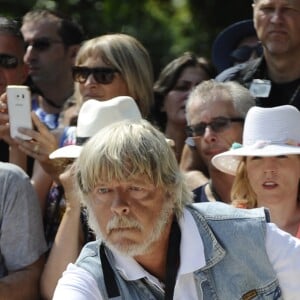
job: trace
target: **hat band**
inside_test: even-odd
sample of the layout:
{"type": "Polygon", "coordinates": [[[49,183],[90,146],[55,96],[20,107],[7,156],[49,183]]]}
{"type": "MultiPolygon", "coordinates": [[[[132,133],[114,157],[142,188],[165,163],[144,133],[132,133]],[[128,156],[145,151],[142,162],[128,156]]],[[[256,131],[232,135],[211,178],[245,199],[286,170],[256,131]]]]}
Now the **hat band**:
{"type": "Polygon", "coordinates": [[[76,145],[81,146],[91,137],[76,137],[76,145]]]}
{"type": "MultiPolygon", "coordinates": [[[[247,145],[253,149],[260,149],[266,147],[264,146],[273,145],[288,145],[298,147],[300,146],[300,143],[295,140],[290,139],[286,139],[286,140],[277,141],[265,140],[259,140],[254,143],[255,144],[249,145],[247,145]]],[[[237,149],[242,147],[245,146],[238,143],[233,143],[231,147],[231,149],[237,149]]]]}

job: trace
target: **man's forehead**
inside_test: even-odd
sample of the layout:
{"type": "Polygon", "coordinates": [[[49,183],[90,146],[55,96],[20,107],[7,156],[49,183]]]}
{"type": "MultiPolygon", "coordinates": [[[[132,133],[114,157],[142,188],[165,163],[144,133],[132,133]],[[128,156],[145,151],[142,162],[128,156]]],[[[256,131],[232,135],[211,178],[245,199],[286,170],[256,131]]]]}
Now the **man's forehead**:
{"type": "Polygon", "coordinates": [[[40,20],[36,23],[32,22],[28,22],[23,25],[21,29],[25,39],[39,38],[46,37],[57,37],[58,35],[58,30],[59,26],[57,22],[52,22],[40,20]]]}
{"type": "Polygon", "coordinates": [[[254,0],[254,3],[265,4],[278,4],[294,6],[299,6],[300,4],[300,0],[254,0]]]}

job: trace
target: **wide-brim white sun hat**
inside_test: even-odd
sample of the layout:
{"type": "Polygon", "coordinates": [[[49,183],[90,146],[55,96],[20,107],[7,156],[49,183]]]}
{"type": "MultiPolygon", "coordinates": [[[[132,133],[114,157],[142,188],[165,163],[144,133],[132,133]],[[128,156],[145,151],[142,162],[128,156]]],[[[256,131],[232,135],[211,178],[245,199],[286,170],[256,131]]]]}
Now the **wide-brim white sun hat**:
{"type": "Polygon", "coordinates": [[[234,143],[229,151],[224,152],[217,155],[212,158],[212,164],[218,169],[228,174],[235,175],[239,164],[242,158],[246,156],[258,156],[265,157],[285,155],[295,155],[300,154],[300,112],[296,107],[289,105],[284,105],[270,108],[252,107],[247,113],[244,125],[243,138],[243,143],[242,145],[234,143]]]}
{"type": "Polygon", "coordinates": [[[49,159],[62,158],[78,158],[82,149],[82,145],[91,137],[97,133],[101,129],[116,122],[127,120],[137,121],[142,119],[140,111],[134,99],[128,96],[119,96],[106,101],[100,101],[92,99],[85,101],[79,111],[76,133],[76,145],[69,145],[56,150],[49,155],[49,159]]]}

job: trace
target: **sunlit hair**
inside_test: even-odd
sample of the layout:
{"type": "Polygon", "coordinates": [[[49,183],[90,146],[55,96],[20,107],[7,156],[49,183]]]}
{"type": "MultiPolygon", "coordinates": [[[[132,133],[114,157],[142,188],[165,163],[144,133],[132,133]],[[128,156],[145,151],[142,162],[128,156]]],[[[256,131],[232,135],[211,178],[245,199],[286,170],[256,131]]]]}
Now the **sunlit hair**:
{"type": "MultiPolygon", "coordinates": [[[[203,82],[196,86],[193,90],[189,96],[187,102],[186,109],[189,113],[191,105],[195,102],[201,105],[207,103],[220,100],[220,98],[215,96],[217,92],[224,95],[224,99],[228,99],[232,102],[235,112],[241,117],[245,117],[248,111],[251,107],[255,105],[255,101],[254,97],[250,94],[249,90],[238,83],[233,81],[222,82],[218,82],[212,79],[203,82]]],[[[187,112],[187,119],[189,125],[190,123],[189,114],[187,112]]]]}
{"type": "Polygon", "coordinates": [[[231,194],[232,204],[235,206],[247,208],[253,208],[257,207],[257,199],[256,195],[251,186],[247,175],[246,166],[246,158],[243,158],[240,162],[235,176],[231,190],[231,194]]]}
{"type": "Polygon", "coordinates": [[[134,37],[124,34],[107,34],[89,40],[84,43],[77,54],[75,65],[83,65],[88,58],[100,56],[106,64],[113,66],[120,72],[127,85],[130,94],[136,101],[143,116],[147,117],[153,102],[153,72],[152,65],[149,54],[142,44],[134,37]]]}
{"type": "Polygon", "coordinates": [[[165,98],[170,91],[175,87],[179,78],[186,68],[191,67],[197,67],[203,70],[206,74],[206,79],[214,78],[216,75],[216,71],[214,67],[210,61],[204,57],[200,57],[195,54],[191,52],[186,52],[180,56],[176,58],[166,65],[160,73],[158,79],[154,85],[154,92],[155,102],[151,114],[154,122],[164,133],[167,122],[167,115],[165,111],[161,111],[164,104],[165,98]]]}
{"type": "Polygon", "coordinates": [[[143,120],[135,123],[128,121],[120,122],[109,126],[103,129],[89,140],[84,146],[80,156],[77,160],[77,173],[79,186],[83,194],[83,201],[85,205],[89,201],[88,194],[100,183],[108,183],[113,181],[122,182],[128,182],[145,177],[148,182],[163,190],[165,195],[174,203],[174,211],[178,217],[182,214],[183,207],[188,203],[192,203],[192,195],[187,186],[183,176],[179,169],[178,164],[173,151],[166,141],[164,135],[147,121],[143,120]]]}

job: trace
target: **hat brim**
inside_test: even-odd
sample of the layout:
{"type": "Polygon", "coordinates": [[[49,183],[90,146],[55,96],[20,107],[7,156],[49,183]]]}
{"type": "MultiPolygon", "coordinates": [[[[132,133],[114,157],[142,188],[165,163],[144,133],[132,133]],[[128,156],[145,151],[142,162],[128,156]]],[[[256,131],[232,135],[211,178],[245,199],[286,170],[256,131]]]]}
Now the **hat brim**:
{"type": "Polygon", "coordinates": [[[78,158],[80,155],[82,148],[82,146],[74,145],[70,145],[58,149],[51,153],[49,156],[50,159],[63,158],[78,158]]]}
{"type": "Polygon", "coordinates": [[[247,146],[236,149],[234,149],[221,153],[217,155],[212,158],[212,164],[218,169],[223,172],[228,174],[235,175],[239,164],[243,157],[252,156],[270,157],[284,155],[296,155],[300,154],[300,147],[287,145],[277,145],[271,144],[265,146],[261,148],[254,148],[250,146],[247,146]]]}

